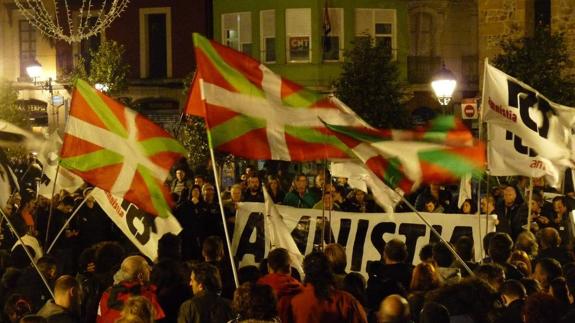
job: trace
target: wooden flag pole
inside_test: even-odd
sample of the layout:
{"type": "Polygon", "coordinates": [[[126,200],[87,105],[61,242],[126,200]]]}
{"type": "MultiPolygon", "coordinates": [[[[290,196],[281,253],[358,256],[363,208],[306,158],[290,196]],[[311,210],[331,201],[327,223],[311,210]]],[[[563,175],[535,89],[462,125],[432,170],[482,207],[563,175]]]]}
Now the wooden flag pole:
{"type": "Polygon", "coordinates": [[[470,276],[475,276],[473,272],[467,265],[465,262],[457,253],[453,248],[437,231],[416,209],[403,195],[399,193],[395,190],[392,190],[396,195],[400,197],[403,202],[419,217],[430,230],[431,232],[439,238],[442,243],[444,243],[449,250],[454,256],[456,260],[460,263],[470,276]]]}
{"type": "Polygon", "coordinates": [[[49,213],[48,217],[46,233],[45,238],[44,245],[47,245],[49,236],[51,221],[53,213],[54,203],[54,198],[57,180],[59,174],[60,164],[59,162],[56,169],[56,173],[53,180],[54,181],[51,195],[49,213]]]}
{"type": "Polygon", "coordinates": [[[20,244],[23,248],[26,254],[30,260],[33,266],[38,273],[42,281],[48,290],[52,297],[52,298],[56,298],[49,284],[37,265],[38,264],[34,261],[34,257],[30,254],[30,252],[15,229],[9,218],[5,213],[1,207],[0,209],[0,213],[8,225],[10,229],[16,236],[20,244]]]}
{"type": "Polygon", "coordinates": [[[528,209],[527,226],[527,230],[530,231],[531,231],[532,214],[531,213],[532,210],[531,203],[533,195],[533,177],[529,177],[530,181],[529,183],[529,187],[528,202],[527,201],[528,209]]]}
{"type": "Polygon", "coordinates": [[[90,191],[78,206],[73,212],[62,227],[56,236],[47,250],[46,253],[49,253],[55,244],[58,239],[64,231],[74,217],[85,203],[92,192],[92,190],[90,190],[90,191]]]}
{"type": "Polygon", "coordinates": [[[221,217],[223,225],[225,237],[233,275],[236,288],[239,288],[239,283],[237,271],[234,258],[232,252],[232,250],[226,223],[225,215],[221,193],[219,179],[217,171],[215,157],[211,137],[209,131],[207,131],[209,147],[211,159],[212,166],[214,174],[214,182],[216,187],[218,200],[220,209],[221,217]]]}

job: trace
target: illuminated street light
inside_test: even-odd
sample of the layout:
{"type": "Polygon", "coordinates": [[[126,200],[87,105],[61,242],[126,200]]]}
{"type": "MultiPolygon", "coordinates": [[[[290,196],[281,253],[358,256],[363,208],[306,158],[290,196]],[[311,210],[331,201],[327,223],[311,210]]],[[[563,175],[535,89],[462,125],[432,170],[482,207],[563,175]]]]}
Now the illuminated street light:
{"type": "Polygon", "coordinates": [[[441,69],[432,77],[431,85],[436,96],[440,104],[444,107],[448,105],[452,98],[457,82],[454,75],[450,70],[445,67],[445,64],[443,64],[441,69]]]}

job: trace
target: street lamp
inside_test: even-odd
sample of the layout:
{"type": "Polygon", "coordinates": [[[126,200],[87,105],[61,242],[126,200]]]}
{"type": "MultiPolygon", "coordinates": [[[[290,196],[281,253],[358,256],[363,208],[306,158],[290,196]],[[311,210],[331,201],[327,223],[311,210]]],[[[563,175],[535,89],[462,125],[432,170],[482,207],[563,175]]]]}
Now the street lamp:
{"type": "Polygon", "coordinates": [[[431,85],[436,96],[440,104],[444,107],[448,105],[451,100],[452,96],[457,84],[454,74],[442,64],[442,68],[432,77],[431,85]]]}
{"type": "Polygon", "coordinates": [[[41,64],[35,59],[32,59],[31,63],[26,67],[26,71],[28,75],[32,80],[35,86],[40,86],[43,90],[47,90],[50,94],[51,98],[53,95],[52,79],[50,76],[47,81],[43,82],[38,82],[38,79],[41,77],[43,69],[41,64]]]}

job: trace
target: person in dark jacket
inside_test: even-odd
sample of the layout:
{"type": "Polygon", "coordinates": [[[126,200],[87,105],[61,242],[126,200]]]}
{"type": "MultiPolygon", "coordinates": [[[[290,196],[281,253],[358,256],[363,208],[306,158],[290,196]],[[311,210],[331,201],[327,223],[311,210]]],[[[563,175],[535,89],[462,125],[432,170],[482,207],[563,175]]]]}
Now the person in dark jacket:
{"type": "Polygon", "coordinates": [[[207,263],[201,263],[192,267],[190,281],[190,285],[192,289],[194,296],[185,302],[180,307],[178,317],[178,323],[215,323],[226,322],[234,318],[229,299],[225,299],[218,295],[218,291],[221,290],[221,282],[218,270],[215,266],[207,263]]]}
{"type": "Polygon", "coordinates": [[[64,275],[57,279],[54,288],[54,299],[49,299],[38,312],[39,315],[45,318],[50,322],[59,323],[69,323],[80,322],[79,317],[79,313],[82,294],[80,285],[74,277],[68,275],[64,275]]]}
{"type": "Polygon", "coordinates": [[[522,322],[523,318],[522,314],[522,310],[525,304],[525,300],[527,296],[527,293],[525,288],[521,282],[516,280],[506,280],[502,285],[500,289],[501,298],[503,303],[505,307],[501,311],[499,316],[496,322],[502,322],[500,323],[511,322],[522,322]]]}

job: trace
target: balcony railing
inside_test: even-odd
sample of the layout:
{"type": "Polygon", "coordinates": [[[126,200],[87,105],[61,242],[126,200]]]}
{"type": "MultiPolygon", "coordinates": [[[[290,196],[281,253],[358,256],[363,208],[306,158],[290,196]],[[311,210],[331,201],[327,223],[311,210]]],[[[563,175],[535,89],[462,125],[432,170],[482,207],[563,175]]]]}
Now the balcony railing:
{"type": "Polygon", "coordinates": [[[429,83],[433,74],[440,69],[441,65],[441,57],[437,56],[408,56],[408,81],[413,84],[418,84],[429,83]]]}

